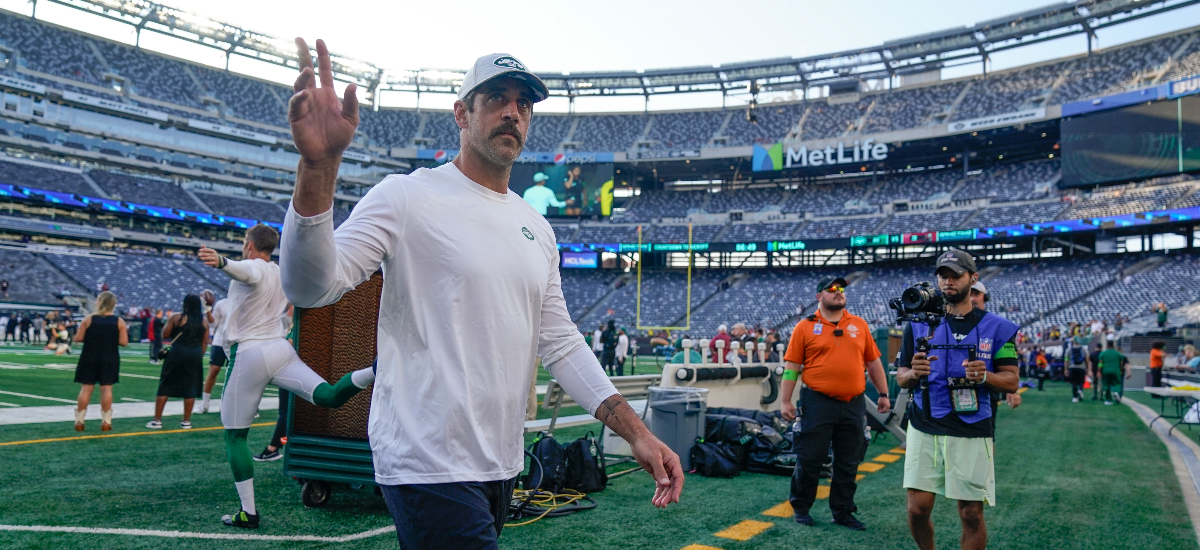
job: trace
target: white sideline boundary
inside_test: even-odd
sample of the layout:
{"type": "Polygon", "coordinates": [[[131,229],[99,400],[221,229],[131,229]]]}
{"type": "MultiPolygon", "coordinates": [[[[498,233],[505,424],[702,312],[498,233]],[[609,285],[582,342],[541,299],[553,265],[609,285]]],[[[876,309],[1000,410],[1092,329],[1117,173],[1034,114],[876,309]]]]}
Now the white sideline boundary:
{"type": "Polygon", "coordinates": [[[1200,446],[1189,437],[1179,437],[1173,434],[1168,436],[1169,426],[1162,423],[1151,426],[1152,420],[1159,415],[1148,406],[1128,398],[1121,398],[1120,403],[1129,406],[1144,424],[1161,440],[1168,450],[1172,465],[1180,486],[1184,503],[1190,517],[1194,532],[1200,542],[1200,459],[1200,446]]]}
{"type": "Polygon", "coordinates": [[[374,537],[395,531],[395,526],[391,525],[363,532],[335,537],[310,535],[264,535],[233,533],[207,533],[135,529],[97,528],[84,527],[0,525],[0,531],[112,535],[219,540],[245,540],[343,543],[374,537]]]}

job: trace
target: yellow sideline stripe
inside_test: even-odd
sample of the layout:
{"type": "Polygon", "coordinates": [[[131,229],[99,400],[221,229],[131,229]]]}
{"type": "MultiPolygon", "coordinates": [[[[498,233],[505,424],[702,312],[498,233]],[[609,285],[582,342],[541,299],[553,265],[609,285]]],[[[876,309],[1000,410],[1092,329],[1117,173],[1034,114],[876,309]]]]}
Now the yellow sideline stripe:
{"type": "Polygon", "coordinates": [[[743,521],[713,535],[718,537],[731,539],[741,541],[746,541],[769,528],[774,526],[774,523],[754,520],[743,520],[743,521]]]}
{"type": "Polygon", "coordinates": [[[882,454],[872,459],[873,462],[893,463],[901,459],[902,457],[898,455],[890,454],[882,454]]]}
{"type": "Polygon", "coordinates": [[[1021,394],[1029,390],[1029,388],[1024,386],[1023,386],[1019,388],[1017,392],[1019,394],[1021,394]]]}
{"type": "Polygon", "coordinates": [[[714,547],[697,544],[691,544],[681,549],[682,550],[721,550],[721,549],[714,547]]]}
{"type": "MultiPolygon", "coordinates": [[[[208,431],[217,430],[223,430],[223,427],[210,427],[208,428],[201,428],[170,430],[137,432],[103,435],[82,436],[31,440],[8,442],[0,443],[0,446],[9,446],[42,443],[68,441],[107,438],[150,435],[175,433],[208,431]]],[[[256,427],[271,426],[276,424],[274,421],[269,423],[262,423],[252,424],[251,427],[256,427]]]]}

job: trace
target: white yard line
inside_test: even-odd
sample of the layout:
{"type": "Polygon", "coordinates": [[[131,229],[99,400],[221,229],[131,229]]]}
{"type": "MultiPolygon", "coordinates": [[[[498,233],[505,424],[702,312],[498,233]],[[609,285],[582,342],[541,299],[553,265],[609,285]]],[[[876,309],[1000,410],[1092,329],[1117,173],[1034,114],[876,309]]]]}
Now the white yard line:
{"type": "MultiPolygon", "coordinates": [[[[0,425],[11,425],[74,421],[75,405],[58,405],[54,406],[19,407],[15,408],[0,408],[0,425]]],[[[155,402],[118,402],[113,404],[113,415],[114,419],[139,418],[148,418],[154,415],[155,402]]],[[[164,417],[183,416],[183,399],[169,399],[164,410],[164,417]]],[[[271,411],[270,417],[275,418],[274,411],[278,409],[278,397],[263,396],[258,409],[264,412],[271,411]]],[[[93,402],[89,407],[86,415],[90,422],[100,418],[100,404],[93,402]]],[[[219,400],[210,403],[209,414],[219,413],[220,407],[219,400]]]]}
{"type": "Polygon", "coordinates": [[[0,406],[15,407],[21,407],[21,405],[14,404],[5,402],[0,402],[0,406]]]}
{"type": "Polygon", "coordinates": [[[145,400],[127,397],[122,397],[121,399],[122,401],[135,402],[145,402],[145,400]]]}
{"type": "Polygon", "coordinates": [[[358,533],[334,537],[310,535],[262,535],[235,533],[208,533],[135,529],[94,528],[82,527],[0,525],[0,531],[100,534],[128,536],[143,536],[167,538],[181,538],[223,540],[301,541],[310,542],[344,543],[373,537],[394,532],[396,528],[392,525],[358,533]]]}
{"type": "Polygon", "coordinates": [[[34,395],[15,392],[0,390],[0,394],[3,394],[17,396],[35,399],[39,399],[67,403],[76,403],[76,400],[63,399],[59,398],[47,397],[34,395]]]}

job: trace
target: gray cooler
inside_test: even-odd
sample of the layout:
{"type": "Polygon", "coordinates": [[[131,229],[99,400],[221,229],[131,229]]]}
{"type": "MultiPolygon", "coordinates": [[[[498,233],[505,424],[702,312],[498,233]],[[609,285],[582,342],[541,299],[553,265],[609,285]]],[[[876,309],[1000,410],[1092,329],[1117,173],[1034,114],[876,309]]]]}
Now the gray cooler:
{"type": "Polygon", "coordinates": [[[691,471],[690,450],[698,438],[703,436],[705,427],[705,417],[709,390],[705,388],[679,387],[650,387],[649,392],[649,406],[651,410],[649,426],[654,435],[662,441],[680,457],[684,471],[691,471]]]}

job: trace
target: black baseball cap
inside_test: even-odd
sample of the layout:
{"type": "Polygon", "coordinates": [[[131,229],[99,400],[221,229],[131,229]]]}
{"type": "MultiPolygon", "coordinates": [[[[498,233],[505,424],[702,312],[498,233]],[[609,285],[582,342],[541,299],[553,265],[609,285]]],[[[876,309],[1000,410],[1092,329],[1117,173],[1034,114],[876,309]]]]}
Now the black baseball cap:
{"type": "Polygon", "coordinates": [[[825,277],[820,282],[817,288],[817,292],[819,293],[824,291],[835,284],[843,287],[847,286],[847,280],[841,277],[825,277]]]}
{"type": "Polygon", "coordinates": [[[956,275],[960,275],[966,272],[977,272],[976,264],[972,256],[967,252],[960,249],[952,248],[946,252],[939,256],[935,268],[935,274],[943,267],[952,270],[956,275]]]}

